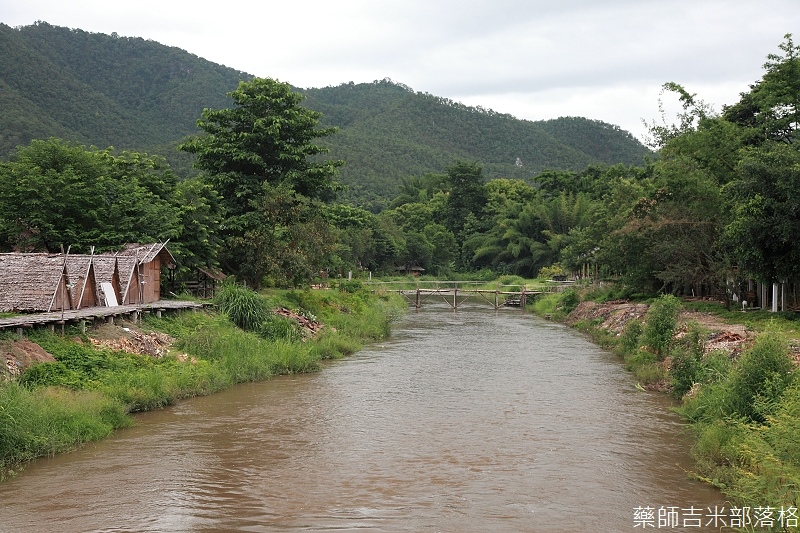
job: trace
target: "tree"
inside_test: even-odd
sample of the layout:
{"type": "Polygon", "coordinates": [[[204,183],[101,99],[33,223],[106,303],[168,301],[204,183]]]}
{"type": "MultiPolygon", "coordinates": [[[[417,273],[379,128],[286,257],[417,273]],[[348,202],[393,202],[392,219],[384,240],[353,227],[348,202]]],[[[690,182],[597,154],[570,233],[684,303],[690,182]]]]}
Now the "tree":
{"type": "Polygon", "coordinates": [[[797,197],[797,192],[800,188],[800,151],[794,146],[774,141],[761,147],[747,149],[738,167],[739,179],[724,189],[735,209],[733,220],[725,229],[726,242],[731,248],[741,267],[761,281],[768,283],[788,279],[796,279],[800,274],[800,244],[797,239],[800,234],[800,201],[797,197]]]}
{"type": "Polygon", "coordinates": [[[793,44],[792,34],[785,34],[783,43],[778,47],[783,51],[783,55],[773,54],[768,55],[768,61],[764,64],[765,74],[759,82],[751,86],[751,91],[743,94],[740,102],[725,109],[724,117],[732,122],[752,130],[751,144],[758,144],[766,140],[773,140],[789,143],[797,142],[800,134],[800,46],[793,44]]]}
{"type": "Polygon", "coordinates": [[[28,251],[57,251],[70,245],[74,251],[88,252],[93,245],[99,250],[117,248],[126,243],[162,240],[176,237],[181,232],[177,211],[171,204],[176,178],[161,159],[129,151],[115,157],[110,150],[89,149],[58,139],[45,141],[34,141],[28,146],[19,148],[13,161],[1,164],[0,174],[0,236],[6,247],[28,251]]]}
{"type": "Polygon", "coordinates": [[[297,280],[300,273],[307,275],[317,268],[320,257],[313,253],[311,243],[317,243],[322,230],[315,204],[304,199],[331,199],[337,189],[336,178],[342,162],[321,160],[317,157],[328,149],[314,143],[315,139],[331,135],[336,129],[317,127],[321,114],[300,106],[303,96],[292,91],[290,85],[270,79],[256,78],[248,82],[241,82],[238,89],[229,94],[234,104],[233,108],[216,110],[205,109],[197,126],[207,134],[188,140],[179,149],[198,155],[196,166],[210,174],[210,181],[222,197],[221,202],[225,210],[224,231],[225,244],[221,254],[221,262],[227,270],[241,276],[254,287],[260,286],[267,275],[277,279],[297,280]],[[314,222],[306,234],[297,229],[302,225],[296,217],[300,211],[314,222]],[[297,269],[279,273],[276,269],[297,269]]]}
{"type": "Polygon", "coordinates": [[[240,82],[239,87],[228,95],[233,101],[234,107],[219,110],[205,109],[197,126],[207,134],[193,138],[181,145],[180,149],[197,155],[197,167],[209,173],[215,186],[223,197],[224,205],[229,215],[233,216],[254,210],[251,200],[262,195],[262,186],[267,183],[273,186],[289,185],[299,194],[312,198],[329,198],[336,189],[337,168],[344,164],[340,161],[318,161],[312,157],[328,152],[326,148],[313,143],[315,139],[335,134],[336,128],[317,128],[321,113],[299,106],[304,97],[292,91],[290,85],[271,79],[256,78],[247,82],[240,82]]]}
{"type": "Polygon", "coordinates": [[[475,163],[458,162],[447,169],[449,194],[447,200],[445,220],[445,225],[459,237],[463,237],[464,222],[469,214],[480,217],[487,200],[487,194],[481,168],[475,163]]]}

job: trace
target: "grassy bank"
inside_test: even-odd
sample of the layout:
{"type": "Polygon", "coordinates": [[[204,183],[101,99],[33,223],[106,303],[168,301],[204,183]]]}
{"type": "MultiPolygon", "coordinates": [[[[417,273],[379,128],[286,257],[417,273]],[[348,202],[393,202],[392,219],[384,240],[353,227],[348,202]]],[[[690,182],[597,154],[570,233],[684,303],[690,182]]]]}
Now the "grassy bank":
{"type": "Polygon", "coordinates": [[[221,293],[218,311],[181,313],[162,318],[147,317],[138,329],[165,333],[174,339],[170,352],[157,357],[131,353],[93,343],[91,330],[85,335],[74,329],[63,337],[45,330],[32,331],[28,337],[54,357],[55,361],[35,364],[14,380],[0,384],[0,479],[12,474],[29,460],[70,450],[84,443],[105,437],[115,430],[132,424],[131,413],[159,408],[185,398],[212,393],[243,382],[264,380],[276,375],[319,370],[321,360],[341,357],[358,351],[364,344],[388,336],[391,321],[405,309],[405,303],[397,297],[371,295],[356,285],[345,291],[276,291],[263,296],[233,285],[221,293]]]}
{"type": "MultiPolygon", "coordinates": [[[[787,526],[796,527],[800,503],[800,373],[790,351],[790,343],[797,340],[800,322],[794,314],[747,313],[726,311],[723,306],[712,303],[685,303],[671,295],[650,300],[645,315],[628,321],[621,331],[611,331],[599,320],[578,320],[574,325],[590,334],[598,342],[617,353],[642,387],[652,387],[673,395],[677,402],[677,411],[684,416],[697,438],[692,451],[697,467],[696,475],[721,489],[735,506],[752,508],[751,531],[785,531],[787,526]],[[708,350],[709,332],[697,323],[686,323],[678,317],[686,310],[712,313],[725,321],[745,324],[756,333],[737,351],[708,350]]],[[[584,299],[602,300],[606,295],[586,289],[545,297],[531,305],[537,313],[563,319],[584,299]]]]}

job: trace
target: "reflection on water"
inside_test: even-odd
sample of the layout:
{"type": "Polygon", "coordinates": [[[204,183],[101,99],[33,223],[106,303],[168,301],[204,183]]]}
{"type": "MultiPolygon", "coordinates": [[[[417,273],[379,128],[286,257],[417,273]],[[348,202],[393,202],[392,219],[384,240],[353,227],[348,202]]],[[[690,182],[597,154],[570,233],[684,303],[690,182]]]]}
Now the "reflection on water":
{"type": "Polygon", "coordinates": [[[724,500],[714,489],[687,479],[689,441],[664,397],[638,391],[617,360],[570,330],[511,309],[495,311],[485,305],[465,306],[455,312],[443,306],[428,305],[404,318],[391,339],[314,374],[284,377],[247,385],[140,416],[138,425],[76,452],[33,464],[19,477],[0,485],[0,530],[5,531],[332,531],[633,531],[633,509],[638,506],[714,506],[724,500]]]}

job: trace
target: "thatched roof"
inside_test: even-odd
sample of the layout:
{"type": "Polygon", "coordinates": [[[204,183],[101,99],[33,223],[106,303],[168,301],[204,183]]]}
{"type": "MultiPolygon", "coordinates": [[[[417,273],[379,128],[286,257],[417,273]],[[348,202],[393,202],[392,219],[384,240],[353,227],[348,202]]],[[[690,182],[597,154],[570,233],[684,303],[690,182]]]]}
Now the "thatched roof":
{"type": "Polygon", "coordinates": [[[101,304],[98,292],[98,286],[94,263],[95,255],[73,254],[67,254],[66,259],[66,268],[70,283],[69,285],[73,308],[78,309],[85,307],[93,307],[101,304]]]}
{"type": "Polygon", "coordinates": [[[138,303],[140,299],[138,285],[140,281],[138,267],[152,262],[158,257],[163,265],[174,268],[176,261],[166,247],[166,243],[145,244],[130,244],[118,252],[93,255],[77,254],[17,253],[0,253],[0,312],[30,312],[69,309],[87,305],[103,305],[101,283],[110,283],[118,293],[117,300],[121,303],[138,303]]]}
{"type": "Polygon", "coordinates": [[[122,292],[122,285],[118,267],[118,261],[116,256],[110,255],[102,255],[93,256],[93,262],[96,286],[100,303],[106,302],[107,296],[102,286],[103,283],[109,283],[115,292],[115,298],[117,302],[121,302],[122,292]]]}
{"type": "Polygon", "coordinates": [[[64,255],[58,254],[19,253],[0,253],[0,312],[25,312],[58,310],[71,308],[70,298],[66,286],[71,283],[66,272],[64,255]]]}
{"type": "Polygon", "coordinates": [[[161,258],[162,265],[172,268],[176,265],[176,260],[166,247],[168,241],[161,243],[144,244],[132,243],[128,244],[120,251],[114,254],[120,256],[136,256],[141,264],[151,263],[157,257],[161,258]]]}

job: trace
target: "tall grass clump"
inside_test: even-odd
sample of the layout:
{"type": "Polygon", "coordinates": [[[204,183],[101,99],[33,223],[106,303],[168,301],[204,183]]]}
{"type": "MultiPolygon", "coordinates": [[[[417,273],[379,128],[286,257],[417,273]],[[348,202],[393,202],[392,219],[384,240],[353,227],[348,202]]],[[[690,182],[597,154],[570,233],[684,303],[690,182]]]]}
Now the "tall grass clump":
{"type": "Polygon", "coordinates": [[[229,317],[232,322],[245,331],[258,331],[271,315],[271,310],[267,300],[254,291],[242,286],[231,283],[225,285],[218,293],[215,301],[220,311],[229,317]]]}
{"type": "Polygon", "coordinates": [[[545,294],[537,297],[531,305],[534,311],[537,315],[554,317],[560,300],[560,295],[554,293],[552,294],[545,294]]]}

